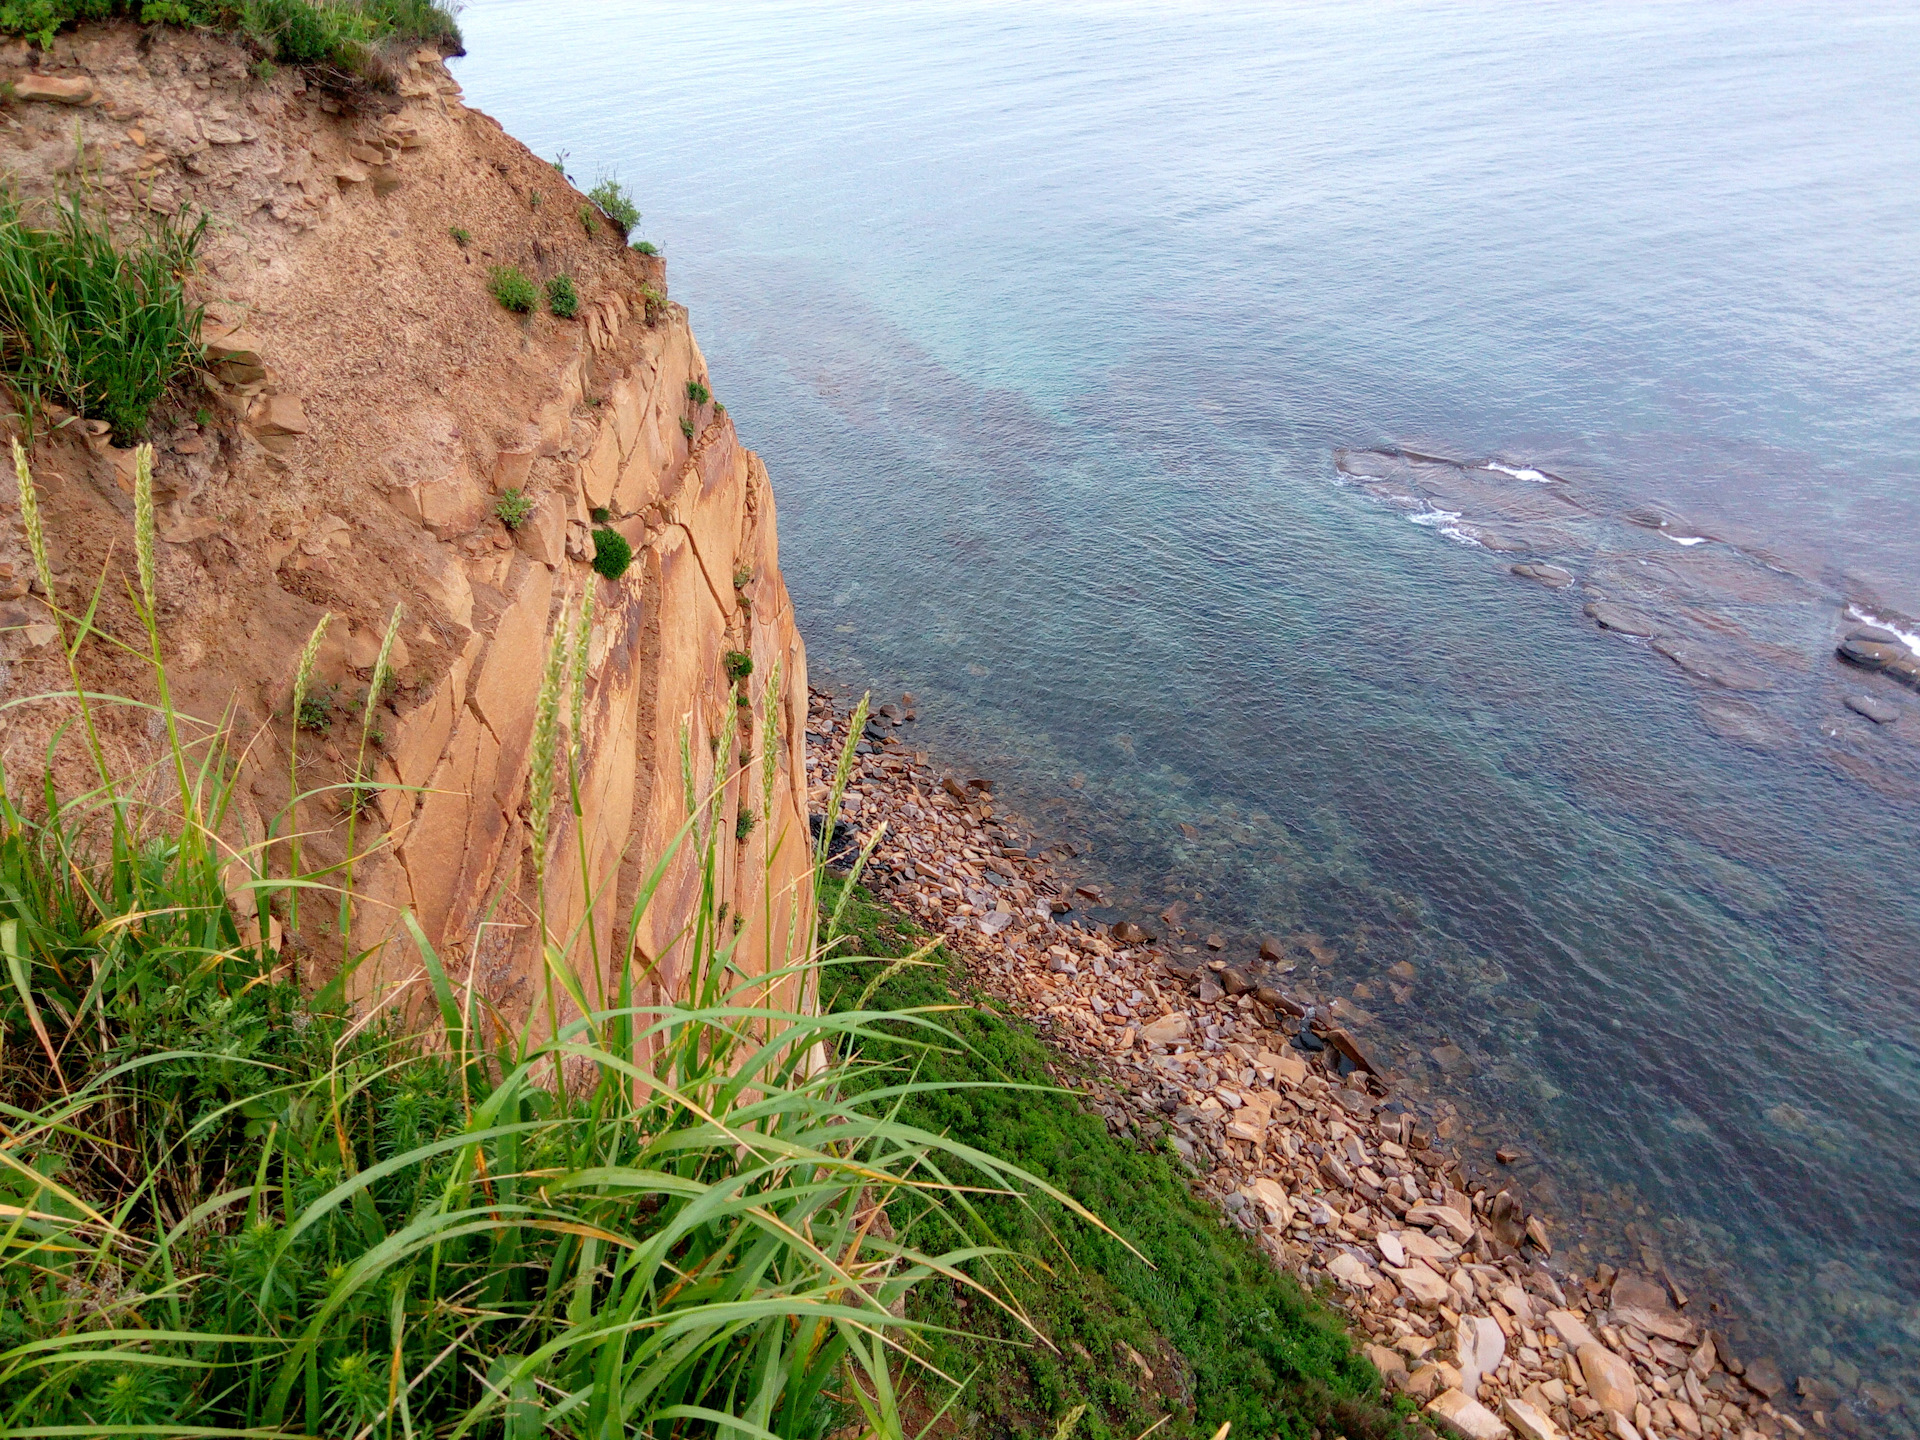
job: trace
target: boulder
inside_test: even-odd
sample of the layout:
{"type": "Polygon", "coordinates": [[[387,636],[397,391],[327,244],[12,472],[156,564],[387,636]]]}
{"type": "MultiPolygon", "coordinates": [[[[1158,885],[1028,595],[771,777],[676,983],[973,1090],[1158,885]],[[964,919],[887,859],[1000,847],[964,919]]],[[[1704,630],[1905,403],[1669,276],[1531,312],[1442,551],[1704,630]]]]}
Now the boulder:
{"type": "Polygon", "coordinates": [[[1583,1346],[1598,1344],[1597,1339],[1577,1314],[1565,1309],[1553,1309],[1548,1311],[1546,1317],[1547,1323],[1565,1345],[1576,1352],[1583,1346]]]}
{"type": "Polygon", "coordinates": [[[1184,1012],[1174,1011],[1140,1028],[1138,1037],[1144,1042],[1150,1044],[1171,1044],[1187,1038],[1191,1032],[1191,1021],[1184,1012]]]}
{"type": "Polygon", "coordinates": [[[1419,1304],[1435,1306],[1454,1300],[1454,1291],[1445,1281],[1422,1261],[1416,1258],[1404,1267],[1386,1266],[1386,1271],[1400,1287],[1419,1304]]]}
{"type": "Polygon", "coordinates": [[[1631,1365],[1626,1359],[1597,1343],[1579,1345],[1576,1351],[1576,1359],[1589,1394],[1605,1411],[1630,1416],[1637,1401],[1637,1386],[1631,1365]]]}
{"type": "Polygon", "coordinates": [[[1785,1381],[1776,1361],[1767,1355],[1747,1362],[1743,1378],[1746,1384],[1769,1401],[1775,1399],[1785,1388],[1785,1381]]]}
{"type": "Polygon", "coordinates": [[[1370,1074],[1379,1075],[1384,1073],[1385,1067],[1370,1048],[1344,1028],[1337,1028],[1330,1031],[1326,1037],[1328,1044],[1351,1061],[1357,1068],[1370,1074]]]}
{"type": "Polygon", "coordinates": [[[1710,647],[1691,640],[1657,635],[1650,642],[1651,648],[1667,657],[1688,674],[1727,689],[1743,691],[1764,691],[1772,688],[1772,682],[1760,671],[1718,653],[1710,647]]]}
{"type": "Polygon", "coordinates": [[[256,434],[262,436],[294,436],[308,434],[309,427],[302,402],[297,395],[283,393],[261,397],[250,412],[249,423],[256,434]]]}
{"type": "Polygon", "coordinates": [[[1490,1410],[1458,1389],[1450,1389],[1435,1397],[1426,1407],[1427,1411],[1446,1421],[1470,1440],[1500,1440],[1512,1434],[1507,1425],[1490,1410]]]}
{"type": "Polygon", "coordinates": [[[1463,1244],[1471,1241],[1474,1231],[1473,1223],[1466,1215],[1450,1207],[1428,1203],[1421,1203],[1411,1207],[1406,1216],[1408,1223],[1428,1228],[1441,1227],[1463,1244]]]}
{"type": "Polygon", "coordinates": [[[1561,1432],[1544,1410],[1520,1398],[1509,1397],[1502,1403],[1502,1414],[1521,1440],[1561,1440],[1561,1432]]]}
{"type": "Polygon", "coordinates": [[[1456,1347],[1462,1379],[1460,1387],[1464,1393],[1477,1397],[1482,1379],[1497,1370],[1505,1354],[1505,1337],[1497,1322],[1486,1316],[1469,1316],[1462,1319],[1456,1331],[1456,1347]]]}
{"type": "Polygon", "coordinates": [[[95,83],[91,77],[82,76],[69,78],[32,74],[26,74],[11,81],[13,99],[25,101],[41,101],[67,105],[82,105],[90,103],[96,95],[95,83]]]}
{"type": "Polygon", "coordinates": [[[1380,1373],[1383,1379],[1398,1389],[1409,1374],[1404,1356],[1399,1351],[1377,1344],[1369,1344],[1364,1347],[1364,1354],[1380,1373]]]}
{"type": "Polygon", "coordinates": [[[1836,652],[1841,659],[1870,670],[1881,670],[1910,654],[1905,646],[1896,641],[1862,640],[1849,636],[1836,647],[1836,652]]]}

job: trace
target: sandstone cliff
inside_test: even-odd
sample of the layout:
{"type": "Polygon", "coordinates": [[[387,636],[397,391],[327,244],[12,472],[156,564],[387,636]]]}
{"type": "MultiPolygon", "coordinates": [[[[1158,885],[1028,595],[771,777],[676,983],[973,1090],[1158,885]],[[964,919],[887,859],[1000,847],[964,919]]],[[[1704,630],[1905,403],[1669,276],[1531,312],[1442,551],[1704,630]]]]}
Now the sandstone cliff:
{"type": "MultiPolygon", "coordinates": [[[[682,309],[666,300],[663,262],[634,254],[561,175],[471,108],[434,52],[401,58],[394,94],[324,92],[291,70],[259,78],[246,52],[217,38],[104,24],[61,38],[50,55],[0,49],[0,164],[28,197],[80,191],[120,227],[191,204],[213,217],[194,288],[208,306],[209,374],[155,428],[161,607],[177,698],[209,721],[228,711],[248,750],[243,827],[254,832],[285,805],[291,676],[305,637],[332,612],[318,678],[341,702],[329,733],[301,736],[303,790],[351,781],[359,730],[348,715],[365,691],[389,613],[402,606],[396,687],[381,711],[378,777],[395,785],[359,823],[350,953],[370,951],[353,987],[363,997],[418,973],[399,916],[410,910],[454,968],[508,1015],[523,1015],[539,988],[525,802],[537,687],[550,635],[587,586],[597,590],[582,748],[584,854],[563,804],[552,841],[550,924],[583,970],[631,943],[664,994],[685,981],[678,937],[697,899],[698,869],[686,846],[630,937],[630,898],[686,819],[683,743],[698,792],[742,769],[724,798],[721,888],[748,969],[780,961],[796,917],[811,914],[804,775],[805,655],[778,566],[774,498],[765,468],[703,391],[708,375],[682,309]],[[537,280],[570,275],[582,301],[576,319],[509,314],[487,292],[488,268],[510,262],[537,280]],[[633,567],[617,582],[593,573],[587,534],[597,508],[634,547],[633,567]],[[518,532],[494,518],[496,496],[517,487],[538,503],[518,532]],[[728,652],[751,655],[752,673],[740,686],[727,672],[728,652]],[[595,890],[593,935],[579,929],[588,884],[595,890]],[[715,753],[735,710],[737,753],[715,753]],[[767,749],[775,750],[770,806],[761,792],[767,749]]],[[[37,439],[34,464],[69,603],[129,554],[131,454],[73,422],[37,439]]],[[[25,582],[11,478],[0,496],[0,623],[8,700],[65,682],[25,582]]],[[[0,716],[9,775],[33,769],[52,720],[27,706],[0,716]]],[[[347,821],[338,790],[302,809],[311,855],[344,859],[347,821]]],[[[321,969],[342,955],[325,905],[305,909],[294,951],[321,969]]],[[[96,650],[91,684],[137,689],[138,670],[96,650]]],[[[136,757],[154,738],[123,717],[113,740],[136,757]]]]}

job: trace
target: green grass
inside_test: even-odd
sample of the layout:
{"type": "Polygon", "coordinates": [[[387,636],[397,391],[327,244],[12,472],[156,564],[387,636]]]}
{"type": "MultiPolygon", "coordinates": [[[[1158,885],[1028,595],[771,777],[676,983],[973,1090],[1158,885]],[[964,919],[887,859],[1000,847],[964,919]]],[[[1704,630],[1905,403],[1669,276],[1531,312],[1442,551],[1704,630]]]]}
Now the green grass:
{"type": "Polygon", "coordinates": [[[652,242],[644,240],[633,242],[630,248],[641,255],[651,257],[657,257],[660,253],[658,246],[652,242]]]}
{"type": "MultiPolygon", "coordinates": [[[[1049,1203],[980,1196],[974,1235],[1046,1264],[983,1260],[976,1265],[1025,1310],[1053,1348],[1025,1344],[1016,1326],[974,1304],[962,1309],[960,1288],[940,1283],[916,1292],[909,1314],[936,1326],[976,1329],[1007,1343],[933,1332],[926,1341],[932,1363],[954,1377],[973,1376],[951,1417],[951,1433],[983,1437],[1045,1436],[1079,1404],[1089,1407],[1074,1433],[1083,1440],[1129,1440],[1172,1409],[1176,1417],[1155,1434],[1205,1437],[1230,1420],[1236,1437],[1382,1437],[1418,1433],[1382,1401],[1378,1374],[1357,1352],[1341,1317],[1272,1265],[1252,1242],[1223,1224],[1217,1209],[1193,1195],[1180,1162],[1115,1134],[1067,1092],[972,1091],[953,1087],[1001,1080],[1036,1086],[1097,1086],[1093,1075],[1075,1074],[1023,1024],[975,994],[957,960],[936,948],[924,964],[892,969],[875,960],[829,972],[822,989],[825,1002],[883,1008],[961,1005],[944,1023],[971,1049],[930,1056],[902,1047],[895,1058],[938,1088],[902,1102],[901,1120],[1010,1159],[1074,1195],[1113,1228],[1109,1236],[1049,1203]],[[1155,1373],[1150,1385],[1121,1347],[1131,1347],[1155,1373]]],[[[931,942],[917,926],[857,887],[847,899],[843,923],[854,950],[869,956],[903,956],[931,942]]],[[[837,904],[843,885],[829,879],[822,906],[837,904]]],[[[930,1386],[930,1409],[948,1398],[930,1386]]],[[[881,1047],[867,1045],[866,1059],[882,1059],[881,1047]]]]}
{"type": "Polygon", "coordinates": [[[691,379],[686,382],[686,389],[688,398],[693,404],[700,405],[706,404],[711,398],[711,392],[703,382],[691,379]]]}
{"type": "Polygon", "coordinates": [[[42,213],[30,212],[12,191],[0,191],[0,365],[32,416],[50,401],[109,424],[118,443],[130,444],[146,435],[151,410],[172,383],[200,361],[202,309],[186,300],[183,283],[206,230],[206,217],[190,220],[185,211],[155,222],[139,238],[122,248],[104,222],[86,212],[77,196],[42,213]]]}
{"type": "Polygon", "coordinates": [[[488,280],[489,291],[500,305],[511,312],[525,314],[533,311],[539,299],[539,292],[532,281],[517,266],[505,265],[491,267],[488,280]]]}
{"type": "MultiPolygon", "coordinates": [[[[146,24],[206,27],[245,34],[282,64],[325,67],[357,74],[368,71],[374,48],[388,43],[417,42],[436,44],[452,54],[461,51],[460,34],[450,9],[432,0],[5,0],[0,5],[0,33],[29,37],[48,49],[58,31],[84,20],[129,17],[146,24]]],[[[271,78],[271,67],[255,74],[263,80],[271,78]]]]}
{"type": "MultiPolygon", "coordinates": [[[[62,797],[46,774],[0,777],[0,1435],[481,1439],[648,1436],[813,1439],[844,1429],[902,1440],[903,1304],[917,1287],[960,1283],[989,1252],[970,1240],[929,1252],[905,1228],[964,1192],[1033,1191],[1092,1220],[1042,1181],[899,1118],[928,1085],[877,1074],[863,1052],[941,1033],[932,1015],[781,1009],[777,989],[818,972],[811,924],[750,956],[720,895],[728,799],[770,809],[778,763],[766,760],[688,790],[685,824],[647,863],[624,926],[632,934],[676,855],[691,859],[693,897],[682,938],[691,969],[677,1000],[645,1001],[650,966],[630,951],[577,971],[568,953],[583,934],[551,931],[544,887],[553,814],[583,818],[575,745],[593,617],[590,595],[561,615],[538,675],[528,800],[536,971],[526,1019],[500,1014],[407,922],[427,1036],[402,1030],[399,1007],[350,1009],[336,913],[353,887],[353,822],[343,863],[302,871],[285,842],[314,821],[320,794],[295,794],[256,840],[233,839],[241,755],[265,743],[171,706],[156,609],[151,450],[136,458],[134,621],[117,637],[91,627],[99,595],[52,610],[72,689],[5,699],[0,715],[43,703],[75,717],[60,737],[98,782],[62,797]],[[79,654],[102,644],[151,663],[155,702],[87,691],[79,654]],[[99,739],[102,714],[124,708],[165,738],[152,771],[133,771],[99,739]],[[315,991],[303,967],[332,949],[344,968],[315,991]],[[301,943],[280,948],[279,919],[301,943]]],[[[36,491],[17,445],[23,520],[36,570],[58,608],[36,491]]],[[[785,702],[776,669],[763,689],[750,733],[776,737],[785,702]]],[[[742,732],[729,706],[716,749],[731,757],[742,732]]],[[[396,609],[373,672],[376,694],[402,615],[396,609]]],[[[848,745],[828,805],[836,813],[853,753],[848,745]]],[[[298,776],[298,730],[289,731],[287,765],[298,776]]],[[[307,674],[324,619],[298,666],[307,674]]]]}

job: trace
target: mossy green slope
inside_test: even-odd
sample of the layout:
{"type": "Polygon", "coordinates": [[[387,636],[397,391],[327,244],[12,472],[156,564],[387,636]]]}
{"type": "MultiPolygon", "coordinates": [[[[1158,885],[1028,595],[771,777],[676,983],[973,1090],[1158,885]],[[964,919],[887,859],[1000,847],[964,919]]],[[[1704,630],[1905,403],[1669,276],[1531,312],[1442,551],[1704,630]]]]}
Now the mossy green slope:
{"type": "MultiPolygon", "coordinates": [[[[1062,1083],[1084,1091],[1100,1084],[1099,1076],[1066,1074],[1062,1059],[1027,1028],[975,994],[958,962],[942,948],[926,964],[890,970],[872,961],[829,968],[822,989],[827,1004],[852,1006],[878,980],[866,1004],[888,1009],[947,1004],[962,1006],[941,1019],[968,1047],[934,1054],[903,1045],[895,1057],[925,1078],[957,1082],[1007,1082],[1029,1088],[950,1091],[908,1100],[901,1119],[1006,1157],[1074,1195],[1136,1249],[1071,1218],[1058,1207],[984,1195],[976,1204],[981,1237],[1045,1264],[996,1262],[1000,1281],[1052,1345],[1037,1345],[1018,1322],[943,1284],[916,1291],[913,1318],[973,1335],[929,1334],[928,1359],[965,1384],[941,1427],[952,1433],[984,1437],[1048,1435],[1083,1404],[1075,1436],[1134,1438],[1172,1412],[1157,1436],[1210,1436],[1230,1420],[1234,1437],[1383,1437],[1416,1434],[1422,1427],[1383,1402],[1378,1373],[1358,1354],[1341,1317],[1281,1271],[1191,1190],[1181,1163],[1115,1134],[1062,1083]]],[[[846,905],[844,953],[900,957],[929,938],[911,922],[858,889],[846,905]]],[[[937,1380],[926,1388],[929,1413],[950,1399],[937,1380]]]]}

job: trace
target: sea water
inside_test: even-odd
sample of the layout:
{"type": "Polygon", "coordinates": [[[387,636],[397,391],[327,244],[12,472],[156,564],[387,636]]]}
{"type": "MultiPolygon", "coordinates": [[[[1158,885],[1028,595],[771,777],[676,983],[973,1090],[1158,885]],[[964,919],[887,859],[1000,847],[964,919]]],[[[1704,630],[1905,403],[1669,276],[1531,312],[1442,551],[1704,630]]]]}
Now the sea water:
{"type": "Polygon", "coordinates": [[[946,768],[995,776],[998,795],[1147,921],[1178,899],[1196,935],[1312,937],[1289,984],[1360,1007],[1410,1095],[1452,1117],[1465,1154],[1554,1218],[1563,1258],[1666,1267],[1727,1307],[1722,1323],[1793,1373],[1889,1384],[1910,1408],[1871,1425],[1913,1435],[1920,1390],[1920,698],[1839,665],[1833,643],[1863,617],[1920,625],[1920,12],[1901,6],[656,5],[474,0],[463,13],[467,97],[584,184],[613,173],[634,191],[710,361],[714,390],[775,477],[784,566],[818,682],[920,699],[912,742],[946,768]],[[1671,655],[1586,617],[1596,599],[1648,620],[1671,655]],[[1906,712],[1882,728],[1843,707],[1865,689],[1906,712]],[[1576,582],[1554,591],[1510,572],[1530,560],[1563,566],[1576,582]]]}

